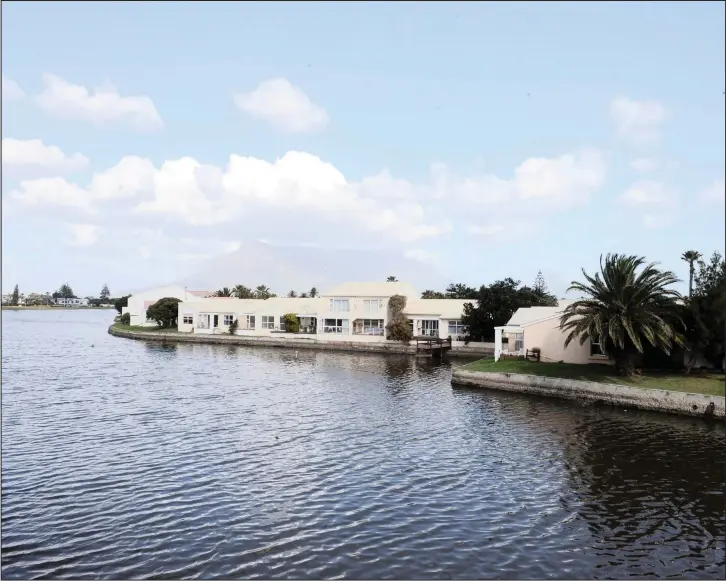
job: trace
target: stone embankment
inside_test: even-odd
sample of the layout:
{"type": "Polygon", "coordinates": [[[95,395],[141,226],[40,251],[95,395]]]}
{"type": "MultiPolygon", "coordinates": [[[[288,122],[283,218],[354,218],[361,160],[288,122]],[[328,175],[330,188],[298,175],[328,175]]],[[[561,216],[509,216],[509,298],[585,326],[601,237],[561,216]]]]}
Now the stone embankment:
{"type": "Polygon", "coordinates": [[[710,418],[724,419],[726,415],[726,397],[626,386],[614,384],[517,374],[469,371],[458,369],[452,373],[452,385],[478,387],[559,398],[607,404],[623,408],[631,408],[710,418]]]}
{"type": "MultiPolygon", "coordinates": [[[[321,341],[316,339],[300,338],[256,337],[224,334],[206,335],[187,333],[155,331],[151,332],[122,330],[113,325],[107,330],[111,335],[130,339],[163,342],[179,342],[203,344],[216,344],[267,347],[378,353],[387,353],[410,354],[415,355],[416,349],[415,343],[411,345],[405,345],[399,342],[373,343],[346,341],[321,341]]],[[[487,344],[483,345],[471,345],[465,346],[455,346],[446,353],[446,357],[486,358],[493,357],[494,348],[487,344]]]]}

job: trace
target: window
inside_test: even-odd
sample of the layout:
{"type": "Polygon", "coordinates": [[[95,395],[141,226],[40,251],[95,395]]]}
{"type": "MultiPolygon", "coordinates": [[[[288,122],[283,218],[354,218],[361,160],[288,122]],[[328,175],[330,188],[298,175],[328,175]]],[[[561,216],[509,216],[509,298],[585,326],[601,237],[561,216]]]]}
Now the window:
{"type": "Polygon", "coordinates": [[[187,314],[183,315],[183,324],[189,325],[193,324],[193,315],[192,315],[187,314]]]}
{"type": "Polygon", "coordinates": [[[349,321],[346,319],[324,319],[324,333],[331,333],[348,334],[349,326],[349,321]]]}
{"type": "Polygon", "coordinates": [[[286,327],[285,321],[285,317],[284,316],[280,316],[279,319],[279,327],[280,331],[284,331],[286,327]]]}
{"type": "Polygon", "coordinates": [[[374,299],[370,300],[368,299],[363,300],[364,312],[369,313],[378,313],[383,307],[383,301],[380,299],[374,299]]]}
{"type": "Polygon", "coordinates": [[[439,320],[421,320],[421,332],[423,336],[435,337],[439,337],[439,320]]]}
{"type": "Polygon", "coordinates": [[[273,316],[262,316],[262,324],[261,328],[264,329],[268,329],[270,330],[274,329],[274,323],[275,317],[273,316]]]}
{"type": "Polygon", "coordinates": [[[225,313],[223,321],[225,326],[228,326],[232,324],[234,320],[234,315],[226,314],[225,313]]]}
{"type": "Polygon", "coordinates": [[[255,315],[244,315],[239,318],[239,330],[255,330],[255,315]]]}
{"type": "Polygon", "coordinates": [[[519,333],[515,334],[515,349],[516,351],[520,351],[524,349],[523,337],[523,333],[519,333]]]}
{"type": "Polygon", "coordinates": [[[604,356],[606,355],[602,348],[602,346],[600,342],[600,338],[594,336],[590,338],[590,357],[604,356]]]}
{"type": "Polygon", "coordinates": [[[448,334],[452,336],[452,337],[457,336],[462,336],[466,334],[465,326],[463,324],[460,320],[450,320],[448,323],[448,334]]]}
{"type": "Polygon", "coordinates": [[[349,299],[330,299],[330,312],[349,312],[349,299]]]}
{"type": "Polygon", "coordinates": [[[384,335],[385,331],[384,326],[384,320],[380,319],[365,319],[356,323],[357,331],[354,327],[354,334],[373,335],[384,335]]]}

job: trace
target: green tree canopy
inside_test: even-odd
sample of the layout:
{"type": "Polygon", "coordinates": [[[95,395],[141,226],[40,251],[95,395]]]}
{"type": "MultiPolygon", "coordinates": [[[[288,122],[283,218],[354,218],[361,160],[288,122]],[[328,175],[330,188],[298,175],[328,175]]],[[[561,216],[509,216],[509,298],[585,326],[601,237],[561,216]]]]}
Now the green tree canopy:
{"type": "Polygon", "coordinates": [[[216,297],[231,297],[233,296],[232,291],[229,287],[223,287],[215,292],[214,295],[216,297]]]}
{"type": "Polygon", "coordinates": [[[318,291],[316,287],[312,287],[308,293],[311,298],[316,298],[314,297],[318,296],[318,291]]]}
{"type": "Polygon", "coordinates": [[[11,296],[10,305],[13,306],[18,306],[19,302],[19,289],[18,285],[15,285],[13,292],[11,296]]]}
{"type": "Polygon", "coordinates": [[[239,299],[249,299],[254,298],[254,294],[252,290],[248,287],[244,285],[239,284],[234,287],[232,292],[233,296],[239,299]]]}
{"type": "Polygon", "coordinates": [[[121,314],[123,308],[128,306],[128,300],[131,295],[125,295],[125,296],[118,298],[114,300],[114,307],[117,311],[120,315],[121,314]]]}
{"type": "Polygon", "coordinates": [[[462,283],[453,283],[448,285],[444,298],[455,299],[476,299],[477,295],[477,290],[473,287],[471,287],[462,283]]]}
{"type": "Polygon", "coordinates": [[[147,309],[147,318],[155,321],[159,327],[168,328],[177,326],[178,312],[178,304],[182,301],[173,297],[166,297],[161,299],[147,309]]]}
{"type": "Polygon", "coordinates": [[[398,282],[398,279],[394,276],[388,276],[386,282],[398,282]]]}
{"type": "Polygon", "coordinates": [[[62,298],[66,299],[73,298],[77,298],[74,293],[71,287],[65,282],[53,295],[54,298],[62,298]]]}
{"type": "Polygon", "coordinates": [[[424,299],[443,299],[447,297],[444,293],[427,289],[422,293],[421,298],[424,299]]]}
{"type": "Polygon", "coordinates": [[[254,292],[254,298],[261,299],[265,300],[273,297],[274,295],[267,286],[263,285],[259,285],[254,292]]]}
{"type": "Polygon", "coordinates": [[[560,320],[560,328],[568,334],[565,341],[565,347],[578,338],[581,345],[589,338],[598,338],[605,351],[613,358],[621,371],[627,374],[632,373],[644,351],[644,341],[668,354],[675,345],[684,345],[681,295],[669,287],[679,281],[673,272],[659,270],[656,263],[647,264],[644,258],[617,254],[608,254],[603,262],[601,258],[600,272],[591,277],[583,270],[584,283],[573,281],[569,289],[586,296],[574,302],[565,309],[560,320]]]}
{"type": "Polygon", "coordinates": [[[689,298],[693,293],[693,287],[695,268],[695,263],[699,261],[702,257],[701,253],[695,250],[691,250],[683,253],[681,259],[689,264],[689,298]]]}
{"type": "Polygon", "coordinates": [[[104,284],[104,285],[99,296],[99,298],[105,300],[109,298],[110,296],[110,292],[109,288],[107,284],[104,284]]]}

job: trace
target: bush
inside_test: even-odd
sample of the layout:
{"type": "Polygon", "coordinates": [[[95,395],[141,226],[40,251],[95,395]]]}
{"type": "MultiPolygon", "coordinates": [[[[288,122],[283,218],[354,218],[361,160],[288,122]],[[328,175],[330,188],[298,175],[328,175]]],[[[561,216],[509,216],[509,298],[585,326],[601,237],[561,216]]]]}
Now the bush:
{"type": "Polygon", "coordinates": [[[238,320],[234,319],[232,323],[229,326],[229,334],[233,336],[236,332],[238,328],[238,320]]]}
{"type": "Polygon", "coordinates": [[[123,313],[119,318],[119,322],[124,325],[130,325],[131,320],[130,319],[130,314],[128,313],[123,313]]]}
{"type": "Polygon", "coordinates": [[[147,309],[147,318],[155,321],[159,327],[168,328],[177,326],[178,312],[178,304],[181,300],[173,297],[166,297],[161,299],[147,309]]]}
{"type": "Polygon", "coordinates": [[[407,319],[403,312],[405,308],[407,300],[405,296],[399,295],[392,295],[389,300],[389,309],[391,313],[391,319],[389,323],[386,327],[388,340],[400,341],[407,344],[412,338],[412,331],[407,319]]]}
{"type": "Polygon", "coordinates": [[[283,318],[285,326],[285,331],[289,333],[298,333],[300,329],[300,324],[296,314],[292,313],[286,313],[283,318]]]}

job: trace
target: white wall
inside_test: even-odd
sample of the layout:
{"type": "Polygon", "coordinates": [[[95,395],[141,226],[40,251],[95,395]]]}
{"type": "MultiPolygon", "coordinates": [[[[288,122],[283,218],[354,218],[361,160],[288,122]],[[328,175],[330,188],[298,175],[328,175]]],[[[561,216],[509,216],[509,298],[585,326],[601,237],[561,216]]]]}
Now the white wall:
{"type": "Polygon", "coordinates": [[[183,287],[173,285],[171,286],[161,287],[132,294],[128,299],[128,306],[124,309],[122,309],[122,313],[129,313],[131,318],[130,324],[134,326],[156,326],[156,322],[146,322],[146,310],[143,305],[147,302],[154,303],[163,298],[176,298],[183,301],[191,295],[188,295],[183,287]]]}

